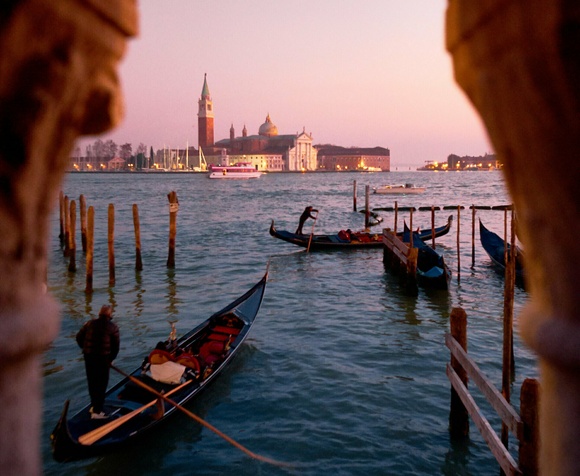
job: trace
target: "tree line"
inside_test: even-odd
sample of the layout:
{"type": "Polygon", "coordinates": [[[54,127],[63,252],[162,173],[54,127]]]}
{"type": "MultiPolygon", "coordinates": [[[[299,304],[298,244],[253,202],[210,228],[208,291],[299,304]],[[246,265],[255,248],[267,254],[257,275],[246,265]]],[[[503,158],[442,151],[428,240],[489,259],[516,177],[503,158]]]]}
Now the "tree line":
{"type": "MultiPolygon", "coordinates": [[[[84,157],[93,158],[106,160],[110,160],[116,157],[119,157],[125,160],[127,166],[132,167],[138,170],[144,168],[152,167],[154,163],[154,154],[152,146],[148,156],[146,158],[147,146],[141,142],[137,147],[134,153],[132,143],[126,143],[119,146],[117,143],[110,139],[108,140],[97,139],[92,143],[86,145],[84,157]]],[[[77,157],[82,156],[80,147],[76,147],[75,153],[77,157]]]]}

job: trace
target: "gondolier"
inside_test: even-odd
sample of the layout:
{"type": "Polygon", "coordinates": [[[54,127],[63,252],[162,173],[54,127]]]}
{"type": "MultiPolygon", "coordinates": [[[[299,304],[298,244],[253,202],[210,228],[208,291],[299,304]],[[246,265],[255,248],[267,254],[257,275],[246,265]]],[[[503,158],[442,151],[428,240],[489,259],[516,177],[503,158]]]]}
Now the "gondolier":
{"type": "Polygon", "coordinates": [[[108,305],[103,305],[99,313],[98,318],[87,321],[76,335],[76,340],[83,353],[91,405],[91,419],[97,419],[108,418],[103,410],[104,400],[109,378],[109,367],[118,354],[120,342],[118,326],[112,322],[112,307],[108,305]]]}
{"type": "Polygon", "coordinates": [[[316,216],[312,216],[312,212],[314,212],[318,214],[318,210],[312,208],[314,207],[310,206],[307,206],[301,215],[299,220],[299,224],[295,234],[300,235],[304,234],[303,233],[303,227],[305,223],[308,218],[316,219],[316,216]]]}

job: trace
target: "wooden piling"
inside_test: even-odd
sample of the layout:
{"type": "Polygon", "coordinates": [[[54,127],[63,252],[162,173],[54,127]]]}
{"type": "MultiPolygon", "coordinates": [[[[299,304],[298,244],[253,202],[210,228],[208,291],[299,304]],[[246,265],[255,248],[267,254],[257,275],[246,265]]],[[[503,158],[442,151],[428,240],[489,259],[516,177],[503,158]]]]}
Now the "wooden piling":
{"type": "Polygon", "coordinates": [[[113,286],[115,283],[115,267],[114,244],[114,205],[109,203],[108,210],[108,251],[109,273],[109,286],[113,286]]]}
{"type": "MultiPolygon", "coordinates": [[[[449,429],[451,438],[463,438],[469,434],[469,414],[461,399],[455,389],[451,387],[451,404],[449,420],[449,429]]],[[[461,308],[457,307],[452,309],[450,317],[450,327],[451,335],[466,352],[467,350],[467,317],[465,311],[461,308]]],[[[451,366],[467,389],[468,383],[468,379],[466,371],[456,358],[451,355],[451,366]]]]}
{"type": "Polygon", "coordinates": [[[457,206],[457,265],[458,269],[457,273],[458,277],[458,281],[460,278],[461,263],[460,252],[460,226],[461,206],[457,206]]]}
{"type": "Polygon", "coordinates": [[[176,192],[172,190],[168,195],[170,215],[169,238],[169,250],[167,262],[167,268],[175,268],[175,250],[176,228],[176,218],[179,206],[176,192]]]}
{"type": "Polygon", "coordinates": [[[353,211],[357,212],[357,182],[355,179],[353,182],[353,211]]]}
{"type": "Polygon", "coordinates": [[[435,233],[435,207],[433,206],[431,206],[431,222],[432,242],[432,247],[434,250],[436,246],[435,233]]]}
{"type": "Polygon", "coordinates": [[[92,293],[93,289],[93,272],[94,250],[94,207],[90,206],[88,210],[87,243],[86,260],[86,284],[85,293],[92,293]]]}
{"type": "Polygon", "coordinates": [[[60,225],[59,238],[61,246],[63,245],[64,239],[64,194],[61,189],[59,193],[59,223],[60,225]]]}
{"type": "Polygon", "coordinates": [[[69,205],[69,198],[65,194],[64,201],[63,209],[64,219],[64,248],[63,253],[64,257],[68,257],[69,247],[70,224],[69,205]]]}
{"type": "Polygon", "coordinates": [[[365,189],[365,231],[369,231],[370,229],[369,223],[370,219],[370,210],[369,206],[370,198],[369,193],[370,195],[370,186],[366,184],[365,189]]]}
{"type": "Polygon", "coordinates": [[[522,473],[527,476],[537,476],[539,473],[539,468],[538,459],[540,442],[539,425],[540,383],[535,379],[527,378],[522,383],[520,398],[520,415],[524,425],[524,430],[519,439],[519,457],[518,466],[522,473]]]}
{"type": "Polygon", "coordinates": [[[138,207],[137,204],[133,204],[132,210],[133,212],[133,217],[135,236],[136,258],[136,262],[135,267],[136,271],[141,271],[143,268],[141,254],[140,226],[138,211],[138,207]]]}
{"type": "Polygon", "coordinates": [[[76,232],[76,203],[73,199],[70,203],[70,210],[69,233],[69,252],[68,250],[69,261],[68,272],[76,272],[76,242],[75,238],[76,232]]]}
{"type": "Polygon", "coordinates": [[[398,203],[399,202],[395,201],[394,208],[394,226],[393,231],[396,235],[397,231],[397,227],[398,213],[398,203]]]}
{"type": "Polygon", "coordinates": [[[472,204],[472,256],[472,268],[474,268],[475,264],[475,228],[476,210],[475,205],[472,204]]]}
{"type": "Polygon", "coordinates": [[[86,199],[82,193],[79,198],[80,214],[81,239],[82,250],[85,254],[87,250],[87,236],[86,238],[87,230],[86,204],[86,199]]]}
{"type": "Polygon", "coordinates": [[[409,217],[410,222],[409,227],[410,225],[409,242],[409,246],[411,249],[414,248],[413,243],[413,210],[410,210],[410,219],[409,217]]]}

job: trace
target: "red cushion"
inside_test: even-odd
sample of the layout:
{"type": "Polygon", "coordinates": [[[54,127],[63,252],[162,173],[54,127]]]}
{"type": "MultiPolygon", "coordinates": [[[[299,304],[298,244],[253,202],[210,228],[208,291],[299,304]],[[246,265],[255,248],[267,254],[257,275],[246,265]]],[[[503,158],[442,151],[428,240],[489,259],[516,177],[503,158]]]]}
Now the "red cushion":
{"type": "Polygon", "coordinates": [[[221,326],[215,326],[212,330],[215,332],[222,333],[230,335],[238,335],[241,329],[238,329],[233,327],[221,326]]]}

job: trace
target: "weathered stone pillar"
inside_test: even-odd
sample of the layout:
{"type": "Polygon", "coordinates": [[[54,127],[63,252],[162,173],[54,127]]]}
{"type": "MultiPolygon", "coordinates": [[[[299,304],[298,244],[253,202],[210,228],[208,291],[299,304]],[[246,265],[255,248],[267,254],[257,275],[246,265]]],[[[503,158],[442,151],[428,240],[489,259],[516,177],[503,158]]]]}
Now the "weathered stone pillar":
{"type": "Polygon", "coordinates": [[[447,47],[452,55],[456,79],[480,113],[499,158],[505,163],[505,173],[521,226],[521,237],[526,249],[526,273],[532,300],[520,317],[524,340],[539,354],[541,374],[540,461],[542,475],[565,475],[580,474],[580,294],[577,281],[580,262],[579,232],[580,181],[580,8],[576,0],[449,0],[447,15],[447,47]]]}
{"type": "Polygon", "coordinates": [[[75,140],[79,135],[103,132],[118,122],[121,116],[120,92],[116,74],[117,65],[124,52],[126,37],[136,34],[136,6],[134,0],[12,0],[0,2],[0,469],[3,475],[41,475],[40,432],[42,394],[40,368],[41,354],[58,332],[59,314],[57,303],[44,291],[47,261],[48,214],[57,201],[58,191],[75,140]]]}

